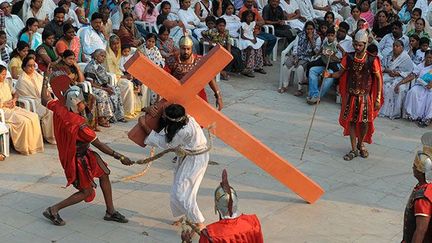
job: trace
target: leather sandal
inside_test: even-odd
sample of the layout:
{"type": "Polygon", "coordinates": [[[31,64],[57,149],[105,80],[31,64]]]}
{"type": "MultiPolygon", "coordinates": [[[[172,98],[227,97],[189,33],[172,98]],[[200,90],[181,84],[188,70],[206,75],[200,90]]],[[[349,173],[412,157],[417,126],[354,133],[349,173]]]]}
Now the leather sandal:
{"type": "Polygon", "coordinates": [[[358,156],[358,151],[356,150],[351,150],[348,154],[344,155],[343,159],[346,161],[350,161],[356,157],[358,156]]]}
{"type": "Polygon", "coordinates": [[[367,158],[369,155],[368,151],[363,144],[363,146],[361,146],[357,145],[357,147],[359,151],[360,157],[365,158],[367,158]]]}
{"type": "Polygon", "coordinates": [[[104,220],[109,221],[113,221],[121,223],[126,223],[129,221],[124,217],[126,216],[124,216],[117,211],[116,210],[113,214],[109,214],[106,210],[106,215],[104,216],[104,220]]]}
{"type": "Polygon", "coordinates": [[[54,225],[59,226],[64,226],[65,224],[65,222],[60,216],[58,212],[56,215],[53,215],[51,211],[51,207],[48,207],[43,213],[44,216],[51,221],[54,225]]]}

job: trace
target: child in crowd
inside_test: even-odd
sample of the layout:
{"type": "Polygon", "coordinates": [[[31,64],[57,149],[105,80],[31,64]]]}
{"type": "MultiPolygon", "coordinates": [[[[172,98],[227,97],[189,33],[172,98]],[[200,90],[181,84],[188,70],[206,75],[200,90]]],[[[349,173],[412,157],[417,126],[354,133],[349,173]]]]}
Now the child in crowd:
{"type": "MultiPolygon", "coordinates": [[[[131,52],[131,45],[127,44],[125,44],[121,46],[121,50],[120,67],[121,71],[126,75],[129,75],[125,69],[124,64],[125,66],[126,62],[134,55],[131,52]]],[[[132,81],[134,85],[134,92],[138,94],[138,96],[141,96],[141,87],[142,83],[138,80],[133,78],[132,81]]]]}
{"type": "Polygon", "coordinates": [[[253,71],[260,72],[258,73],[267,74],[262,67],[264,63],[262,45],[263,47],[264,41],[256,37],[257,33],[255,30],[256,25],[255,18],[255,13],[249,10],[243,12],[241,19],[242,20],[241,35],[241,39],[239,45],[239,47],[242,51],[243,60],[245,60],[246,66],[245,71],[242,73],[246,76],[251,77],[255,77],[253,71]]]}
{"type": "Polygon", "coordinates": [[[323,41],[325,39],[327,31],[329,28],[329,26],[327,22],[323,22],[319,24],[319,28],[317,32],[317,33],[320,37],[321,41],[323,41]]]}
{"type": "Polygon", "coordinates": [[[163,58],[167,58],[172,55],[176,55],[178,53],[178,49],[175,45],[174,41],[170,36],[170,29],[163,25],[159,28],[158,36],[160,37],[157,40],[156,45],[158,48],[163,58]]]}
{"type": "Polygon", "coordinates": [[[1,30],[0,33],[0,57],[2,61],[6,64],[8,64],[10,60],[10,54],[13,50],[12,49],[7,43],[7,36],[5,31],[1,30]]]}
{"type": "Polygon", "coordinates": [[[84,25],[89,25],[89,21],[86,16],[86,11],[84,7],[84,4],[85,0],[76,0],[75,3],[77,7],[75,8],[75,12],[78,18],[78,20],[81,26],[84,25]]]}
{"type": "Polygon", "coordinates": [[[206,27],[201,28],[197,28],[194,30],[194,34],[195,34],[198,40],[202,41],[203,35],[202,37],[202,32],[205,31],[215,29],[216,25],[216,18],[213,16],[209,16],[205,18],[205,21],[206,27]]]}
{"type": "Polygon", "coordinates": [[[320,54],[320,58],[316,60],[311,62],[307,65],[307,69],[306,73],[308,74],[310,69],[311,68],[315,66],[326,66],[328,61],[329,61],[329,69],[333,71],[334,72],[338,71],[339,69],[338,65],[340,61],[336,56],[336,55],[338,51],[337,45],[338,45],[336,38],[336,32],[334,28],[335,27],[331,27],[327,30],[326,37],[322,44],[320,54]],[[330,54],[332,55],[327,55],[330,54]]]}
{"type": "Polygon", "coordinates": [[[367,48],[367,52],[373,56],[377,56],[378,54],[378,46],[374,44],[370,44],[367,48]]]}
{"type": "Polygon", "coordinates": [[[421,37],[419,42],[420,48],[416,51],[414,56],[413,59],[414,64],[418,65],[424,61],[425,53],[426,51],[430,50],[430,46],[429,48],[430,43],[429,38],[425,37],[421,37]]]}
{"type": "Polygon", "coordinates": [[[230,1],[227,5],[226,9],[225,14],[220,17],[226,20],[226,28],[228,29],[230,36],[234,38],[238,38],[239,36],[239,31],[241,27],[241,21],[239,17],[235,15],[235,10],[234,6],[230,1]]]}
{"type": "Polygon", "coordinates": [[[411,59],[415,56],[416,51],[420,48],[420,37],[417,35],[415,34],[409,37],[409,41],[410,49],[408,54],[410,55],[411,59]]]}

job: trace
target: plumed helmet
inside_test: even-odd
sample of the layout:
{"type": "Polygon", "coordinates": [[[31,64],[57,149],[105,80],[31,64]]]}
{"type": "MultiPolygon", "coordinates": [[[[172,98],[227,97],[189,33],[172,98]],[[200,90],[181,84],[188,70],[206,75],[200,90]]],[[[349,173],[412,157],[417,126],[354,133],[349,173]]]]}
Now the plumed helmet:
{"type": "Polygon", "coordinates": [[[66,106],[75,113],[78,113],[78,105],[79,103],[84,101],[84,97],[81,89],[77,86],[72,86],[67,90],[66,90],[64,94],[66,102],[66,106]]]}
{"type": "Polygon", "coordinates": [[[354,40],[359,42],[363,42],[367,44],[368,42],[368,38],[369,34],[366,29],[361,29],[360,30],[359,29],[355,35],[355,36],[354,40]]]}
{"type": "Polygon", "coordinates": [[[179,41],[179,46],[188,46],[192,47],[193,45],[193,40],[188,35],[184,35],[186,36],[181,37],[179,41]]]}
{"type": "Polygon", "coordinates": [[[432,132],[427,132],[421,137],[421,141],[423,146],[423,150],[417,152],[414,161],[414,165],[416,169],[417,170],[425,174],[426,181],[429,183],[432,182],[432,132]]]}
{"type": "Polygon", "coordinates": [[[237,210],[238,199],[236,191],[230,186],[228,182],[227,171],[224,169],[222,173],[222,180],[220,184],[215,191],[215,208],[216,212],[218,212],[221,217],[226,216],[230,216],[231,218],[235,212],[236,214],[237,210]]]}

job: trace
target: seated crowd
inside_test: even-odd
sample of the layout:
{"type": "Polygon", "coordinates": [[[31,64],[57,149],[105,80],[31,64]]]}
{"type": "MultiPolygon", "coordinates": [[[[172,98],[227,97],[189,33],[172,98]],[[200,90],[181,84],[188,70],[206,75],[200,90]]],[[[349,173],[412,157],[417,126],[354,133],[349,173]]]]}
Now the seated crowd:
{"type": "MultiPolygon", "coordinates": [[[[287,69],[280,72],[288,72],[288,79],[281,79],[278,92],[285,93],[291,80],[297,83],[297,90],[294,95],[302,96],[306,85],[309,89],[305,100],[309,104],[316,104],[332,87],[336,87],[338,80],[331,78],[322,79],[322,74],[328,65],[328,73],[336,72],[341,68],[340,63],[342,58],[345,53],[353,52],[353,38],[359,29],[366,29],[369,34],[368,52],[380,58],[383,75],[384,104],[378,115],[392,119],[406,118],[415,122],[422,127],[428,126],[432,120],[432,52],[430,48],[432,44],[430,40],[432,30],[429,23],[432,19],[432,2],[423,0],[376,0],[372,1],[364,0],[316,0],[312,3],[307,0],[281,0],[279,7],[283,8],[285,19],[289,19],[291,7],[284,9],[284,5],[295,6],[299,22],[304,23],[296,38],[290,47],[290,51],[282,60],[287,69]]],[[[276,0],[269,0],[269,7],[276,0]]],[[[288,21],[291,28],[297,26],[288,21]]]]}
{"type": "Polygon", "coordinates": [[[368,50],[381,58],[384,81],[385,103],[380,114],[392,118],[406,117],[417,121],[421,126],[427,126],[432,118],[430,83],[432,79],[432,57],[430,37],[432,33],[429,23],[432,18],[427,0],[386,1],[350,0],[271,0],[267,2],[251,0],[203,0],[199,1],[183,0],[98,1],[94,0],[32,0],[12,2],[6,1],[0,3],[0,91],[2,108],[5,112],[5,122],[11,126],[10,135],[15,149],[23,155],[43,151],[43,139],[54,145],[52,113],[39,103],[43,73],[49,68],[53,71],[53,75],[67,77],[66,81],[82,89],[92,112],[84,114],[90,127],[96,131],[115,122],[127,122],[161,98],[143,85],[125,70],[124,66],[135,51],[140,51],[158,66],[165,67],[165,59],[179,53],[178,42],[182,36],[188,35],[192,38],[194,52],[205,55],[215,44],[219,44],[232,54],[234,59],[221,73],[221,79],[229,79],[229,73],[240,73],[247,77],[255,77],[256,73],[266,74],[264,67],[273,65],[271,59],[279,39],[285,47],[291,44],[291,54],[282,58],[290,74],[288,79],[281,82],[279,92],[284,93],[293,78],[298,85],[296,96],[303,96],[304,87],[308,86],[307,103],[314,104],[336,84],[337,80],[327,78],[321,82],[321,76],[328,62],[329,73],[339,71],[341,57],[346,53],[353,51],[352,38],[358,29],[368,29],[370,34],[368,50]],[[34,109],[24,109],[15,106],[23,99],[34,102],[34,109]]]}

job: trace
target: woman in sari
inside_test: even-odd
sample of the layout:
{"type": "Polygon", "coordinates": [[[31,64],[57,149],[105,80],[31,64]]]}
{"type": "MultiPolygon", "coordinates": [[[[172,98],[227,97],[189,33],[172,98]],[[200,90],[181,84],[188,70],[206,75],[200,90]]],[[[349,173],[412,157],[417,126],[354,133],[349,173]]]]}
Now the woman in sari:
{"type": "MultiPolygon", "coordinates": [[[[191,32],[185,28],[184,24],[180,21],[178,16],[176,14],[172,13],[171,12],[171,4],[167,1],[163,1],[161,4],[160,9],[160,13],[157,18],[157,26],[161,26],[162,25],[166,27],[170,32],[170,36],[173,40],[176,46],[178,47],[177,44],[182,36],[184,36],[184,32],[188,32],[190,37],[193,36],[191,32]]],[[[193,38],[195,42],[197,40],[193,38]]]]}
{"type": "Polygon", "coordinates": [[[88,126],[95,131],[101,131],[97,127],[97,120],[96,99],[93,95],[88,92],[84,92],[84,87],[83,82],[85,79],[84,75],[81,71],[77,63],[75,55],[73,51],[69,50],[65,50],[62,55],[62,59],[53,65],[51,66],[52,72],[52,76],[56,76],[67,75],[70,79],[70,86],[77,86],[83,89],[83,94],[86,102],[92,116],[86,113],[81,115],[85,117],[87,122],[88,126]]]}
{"type": "Polygon", "coordinates": [[[400,81],[408,76],[413,71],[414,65],[410,57],[406,51],[404,51],[404,46],[403,42],[399,40],[395,40],[393,46],[393,51],[387,56],[383,58],[382,62],[384,87],[383,88],[384,92],[383,96],[385,100],[383,105],[381,108],[379,115],[387,118],[394,119],[401,118],[402,107],[406,94],[408,90],[408,85],[404,85],[400,86],[398,93],[395,93],[395,87],[400,81]]]}
{"type": "Polygon", "coordinates": [[[369,26],[373,26],[374,20],[374,15],[370,9],[370,4],[369,0],[362,0],[360,3],[360,8],[361,12],[360,17],[365,19],[367,22],[369,26]]]}
{"type": "Polygon", "coordinates": [[[40,70],[44,72],[45,72],[49,64],[54,64],[58,59],[59,58],[54,48],[53,47],[55,40],[55,34],[52,32],[48,30],[44,30],[42,34],[43,43],[36,49],[36,61],[40,70]]]}
{"type": "Polygon", "coordinates": [[[123,20],[117,33],[119,38],[120,38],[122,45],[129,45],[133,47],[137,47],[143,44],[144,43],[144,39],[134,23],[134,19],[132,15],[133,14],[126,13],[122,16],[124,16],[123,20]]]}
{"type": "Polygon", "coordinates": [[[416,35],[420,37],[418,38],[427,37],[425,38],[430,38],[430,36],[426,28],[426,23],[424,19],[422,18],[420,18],[415,21],[415,28],[410,30],[407,34],[408,38],[409,37],[415,34],[416,35]]]}
{"type": "Polygon", "coordinates": [[[16,86],[16,90],[19,96],[24,96],[33,99],[36,104],[36,111],[41,121],[42,132],[44,137],[48,142],[52,144],[57,144],[54,136],[53,119],[53,115],[52,111],[51,111],[41,104],[41,92],[42,88],[43,78],[35,69],[36,65],[35,59],[29,55],[23,59],[22,66],[23,72],[17,82],[16,86]]]}
{"type": "Polygon", "coordinates": [[[56,51],[58,55],[62,55],[65,50],[70,50],[74,52],[76,60],[79,61],[81,55],[81,60],[82,62],[86,62],[85,58],[80,51],[81,46],[80,45],[80,40],[78,36],[76,36],[75,29],[71,24],[64,24],[63,27],[63,37],[60,38],[57,42],[55,46],[56,51]]]}
{"type": "Polygon", "coordinates": [[[294,43],[291,56],[288,57],[287,62],[289,59],[291,63],[286,63],[285,65],[288,69],[288,79],[283,81],[280,85],[278,92],[283,93],[287,91],[290,82],[292,78],[292,72],[294,72],[294,82],[298,83],[298,87],[297,92],[293,95],[298,96],[302,96],[303,94],[301,83],[305,82],[305,70],[307,65],[319,51],[321,44],[321,40],[319,36],[315,30],[315,25],[311,20],[305,23],[305,29],[300,33],[298,37],[298,41],[294,43]]]}
{"type": "Polygon", "coordinates": [[[121,94],[119,86],[112,86],[110,83],[112,78],[103,65],[105,61],[106,57],[106,51],[102,49],[97,49],[92,55],[92,60],[86,65],[84,73],[85,77],[92,79],[93,92],[96,98],[98,117],[98,125],[105,127],[110,127],[110,122],[120,121],[125,123],[123,104],[121,98],[121,94]]]}
{"type": "Polygon", "coordinates": [[[404,111],[408,119],[415,121],[417,121],[418,125],[424,127],[428,126],[431,122],[432,116],[432,71],[432,51],[428,50],[425,55],[425,61],[414,68],[414,71],[409,75],[398,83],[395,88],[395,93],[399,93],[401,86],[410,82],[415,79],[416,81],[414,85],[407,93],[406,98],[404,104],[404,111]]]}
{"type": "Polygon", "coordinates": [[[406,0],[403,4],[398,14],[399,18],[399,19],[403,24],[407,24],[410,21],[412,12],[414,7],[416,3],[416,0],[406,0]]]}
{"type": "Polygon", "coordinates": [[[104,65],[107,71],[116,75],[118,82],[118,86],[121,92],[121,99],[123,103],[124,112],[125,118],[130,119],[134,119],[138,114],[134,111],[140,111],[141,109],[140,105],[137,105],[138,101],[135,96],[134,92],[134,88],[131,75],[126,75],[121,71],[120,67],[121,53],[121,48],[120,39],[117,35],[112,35],[109,39],[109,44],[106,49],[106,57],[104,65]]]}
{"type": "Polygon", "coordinates": [[[390,25],[394,22],[398,20],[399,20],[399,16],[398,16],[396,11],[393,8],[393,2],[390,0],[384,0],[383,3],[382,11],[384,11],[388,14],[387,17],[388,21],[390,25]]]}
{"type": "Polygon", "coordinates": [[[166,27],[163,24],[159,29],[158,36],[159,38],[157,39],[156,46],[158,47],[161,54],[163,58],[167,58],[172,55],[176,55],[179,51],[170,35],[170,30],[166,27]]]}
{"type": "Polygon", "coordinates": [[[9,69],[11,73],[12,78],[14,79],[18,79],[20,75],[21,75],[23,71],[21,67],[22,63],[22,61],[28,54],[29,50],[29,46],[26,42],[22,41],[17,42],[17,46],[13,51],[10,56],[11,57],[11,61],[9,63],[9,69]]]}
{"type": "Polygon", "coordinates": [[[51,6],[50,2],[53,3],[52,0],[31,0],[29,5],[25,4],[24,3],[23,10],[23,21],[26,21],[31,18],[35,18],[38,21],[39,25],[39,30],[38,28],[39,33],[42,33],[43,29],[49,22],[49,13],[55,11],[53,10],[57,7],[55,4],[51,6]]]}
{"type": "Polygon", "coordinates": [[[7,72],[6,67],[0,65],[0,98],[1,102],[0,107],[4,112],[6,125],[7,123],[10,128],[10,136],[13,144],[16,151],[24,155],[28,155],[40,152],[43,152],[44,148],[43,141],[39,119],[37,114],[18,107],[15,105],[18,98],[18,94],[12,92],[12,87],[10,82],[6,78],[6,74],[7,72]]]}
{"type": "Polygon", "coordinates": [[[388,20],[389,14],[385,11],[382,10],[377,13],[377,18],[375,18],[375,23],[374,23],[372,31],[374,35],[376,40],[379,41],[387,34],[392,32],[392,27],[388,20]]]}
{"type": "Polygon", "coordinates": [[[29,18],[26,22],[26,24],[24,28],[20,33],[18,37],[19,40],[28,43],[30,47],[30,49],[35,50],[36,50],[38,46],[42,44],[42,35],[38,32],[37,32],[39,24],[37,19],[33,18],[29,18]]]}

